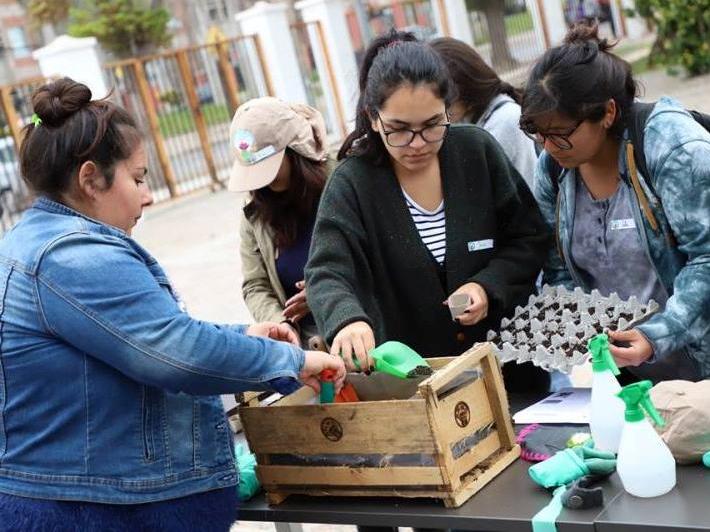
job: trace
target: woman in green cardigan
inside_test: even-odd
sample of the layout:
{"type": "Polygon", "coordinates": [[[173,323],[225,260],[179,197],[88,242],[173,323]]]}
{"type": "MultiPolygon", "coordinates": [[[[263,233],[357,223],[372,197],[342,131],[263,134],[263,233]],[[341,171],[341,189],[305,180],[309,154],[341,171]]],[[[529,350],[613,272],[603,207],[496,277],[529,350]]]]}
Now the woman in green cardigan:
{"type": "MultiPolygon", "coordinates": [[[[326,185],[319,208],[305,276],[310,306],[319,329],[334,354],[341,354],[351,369],[356,356],[362,368],[373,367],[367,352],[377,344],[389,340],[400,340],[425,356],[460,354],[485,337],[486,330],[497,328],[501,318],[527,299],[533,289],[551,239],[530,191],[493,137],[477,126],[449,124],[448,108],[453,98],[453,86],[443,61],[428,44],[416,40],[411,34],[393,32],[372,42],[363,60],[355,131],[347,138],[338,156],[342,159],[326,185]],[[445,303],[451,294],[467,294],[470,304],[454,321],[445,303]]],[[[547,390],[549,375],[529,364],[518,366],[504,368],[509,388],[547,390]]]]}

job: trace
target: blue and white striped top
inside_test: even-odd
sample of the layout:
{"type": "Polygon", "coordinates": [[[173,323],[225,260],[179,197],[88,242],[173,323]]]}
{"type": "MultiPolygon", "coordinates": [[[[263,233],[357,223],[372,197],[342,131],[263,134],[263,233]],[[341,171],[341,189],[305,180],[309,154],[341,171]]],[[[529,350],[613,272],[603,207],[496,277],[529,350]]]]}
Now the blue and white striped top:
{"type": "Polygon", "coordinates": [[[445,218],[444,201],[433,211],[427,210],[419,205],[402,189],[408,208],[418,232],[424,243],[439,264],[443,264],[445,259],[446,247],[445,218]]]}

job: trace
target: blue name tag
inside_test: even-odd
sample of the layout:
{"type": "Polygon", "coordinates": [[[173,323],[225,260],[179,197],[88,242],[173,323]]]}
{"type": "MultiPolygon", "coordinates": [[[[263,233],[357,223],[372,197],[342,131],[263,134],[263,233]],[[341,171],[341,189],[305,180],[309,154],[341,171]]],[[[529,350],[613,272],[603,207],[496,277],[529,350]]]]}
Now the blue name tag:
{"type": "Polygon", "coordinates": [[[481,251],[482,250],[492,249],[494,246],[494,239],[484,239],[486,240],[471,241],[467,243],[467,247],[469,252],[481,251]]]}

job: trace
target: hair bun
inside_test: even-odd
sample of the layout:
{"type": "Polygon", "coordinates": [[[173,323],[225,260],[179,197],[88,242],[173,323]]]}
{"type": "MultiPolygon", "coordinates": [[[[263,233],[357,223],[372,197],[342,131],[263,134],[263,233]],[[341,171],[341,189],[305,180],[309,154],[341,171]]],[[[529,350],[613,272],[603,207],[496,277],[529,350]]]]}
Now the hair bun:
{"type": "Polygon", "coordinates": [[[569,45],[586,45],[595,44],[597,49],[602,52],[610,50],[616,43],[609,43],[606,38],[602,39],[599,36],[599,27],[597,22],[591,23],[579,22],[571,26],[564,38],[564,44],[569,45]]]}
{"type": "Polygon", "coordinates": [[[41,87],[33,94],[32,103],[34,111],[45,125],[52,127],[58,127],[69,117],[89,104],[92,95],[90,89],[85,85],[66,77],[41,87]]]}

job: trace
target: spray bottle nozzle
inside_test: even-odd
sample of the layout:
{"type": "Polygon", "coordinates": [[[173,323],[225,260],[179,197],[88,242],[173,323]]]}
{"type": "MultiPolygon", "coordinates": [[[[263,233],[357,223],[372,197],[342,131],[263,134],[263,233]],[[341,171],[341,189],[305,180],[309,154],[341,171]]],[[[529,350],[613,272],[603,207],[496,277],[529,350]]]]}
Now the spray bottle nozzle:
{"type": "Polygon", "coordinates": [[[611,371],[613,375],[619,375],[620,372],[609,349],[608,335],[604,334],[598,334],[588,341],[587,347],[592,355],[592,361],[593,371],[599,372],[609,370],[611,371]]]}
{"type": "Polygon", "coordinates": [[[623,387],[616,395],[621,398],[626,405],[625,417],[626,421],[640,421],[644,419],[644,411],[649,415],[655,424],[661,427],[665,426],[665,422],[655,408],[649,396],[649,392],[653,385],[649,379],[623,387]]]}

